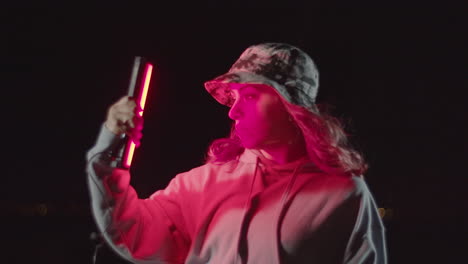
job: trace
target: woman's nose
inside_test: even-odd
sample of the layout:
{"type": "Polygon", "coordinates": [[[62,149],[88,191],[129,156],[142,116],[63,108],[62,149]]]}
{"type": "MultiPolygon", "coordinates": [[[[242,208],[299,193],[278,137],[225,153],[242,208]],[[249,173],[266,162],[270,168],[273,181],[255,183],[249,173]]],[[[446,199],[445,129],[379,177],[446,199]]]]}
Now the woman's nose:
{"type": "Polygon", "coordinates": [[[229,118],[231,118],[233,120],[239,120],[239,119],[242,115],[241,107],[238,100],[236,100],[231,107],[228,114],[229,118]]]}

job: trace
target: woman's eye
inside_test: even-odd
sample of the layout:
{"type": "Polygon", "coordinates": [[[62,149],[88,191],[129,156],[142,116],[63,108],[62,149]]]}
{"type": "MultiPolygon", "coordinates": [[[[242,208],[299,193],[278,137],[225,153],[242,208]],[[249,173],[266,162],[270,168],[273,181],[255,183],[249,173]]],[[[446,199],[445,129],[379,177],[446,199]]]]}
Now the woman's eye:
{"type": "Polygon", "coordinates": [[[248,94],[244,96],[245,99],[250,100],[257,98],[255,97],[257,96],[252,94],[248,94]]]}

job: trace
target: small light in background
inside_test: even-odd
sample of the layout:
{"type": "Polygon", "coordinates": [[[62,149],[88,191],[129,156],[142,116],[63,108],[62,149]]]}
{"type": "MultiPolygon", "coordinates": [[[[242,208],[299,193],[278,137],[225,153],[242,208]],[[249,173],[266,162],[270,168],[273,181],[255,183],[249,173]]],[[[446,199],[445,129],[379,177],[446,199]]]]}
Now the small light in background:
{"type": "Polygon", "coordinates": [[[394,212],[393,208],[378,208],[379,216],[380,214],[381,219],[388,220],[392,220],[394,216],[394,212]]]}
{"type": "Polygon", "coordinates": [[[384,218],[386,213],[386,209],[384,208],[378,208],[378,210],[379,214],[382,219],[384,218]]]}
{"type": "Polygon", "coordinates": [[[46,216],[48,212],[48,208],[46,204],[42,203],[37,205],[36,204],[35,210],[38,215],[42,216],[46,216]]]}

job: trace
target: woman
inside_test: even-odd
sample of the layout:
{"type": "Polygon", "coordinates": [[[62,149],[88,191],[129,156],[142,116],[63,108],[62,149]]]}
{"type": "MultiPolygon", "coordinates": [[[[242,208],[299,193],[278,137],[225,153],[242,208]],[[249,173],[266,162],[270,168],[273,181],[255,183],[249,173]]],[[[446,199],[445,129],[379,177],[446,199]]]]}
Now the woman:
{"type": "Polygon", "coordinates": [[[299,48],[283,43],[264,43],[248,47],[227,73],[205,83],[205,88],[217,101],[230,107],[229,116],[233,121],[233,129],[230,137],[214,141],[210,146],[206,164],[177,175],[165,189],[157,191],[147,199],[138,199],[134,189],[129,184],[130,176],[128,171],[112,167],[112,153],[115,153],[122,134],[126,133],[138,141],[141,136],[142,120],[138,116],[135,102],[126,96],[109,108],[107,119],[95,146],[88,153],[89,185],[95,219],[107,242],[123,257],[135,263],[386,263],[386,254],[384,228],[378,214],[374,200],[361,176],[367,168],[360,155],[348,146],[346,136],[335,119],[320,112],[315,104],[318,87],[318,72],[311,58],[299,48]]]}

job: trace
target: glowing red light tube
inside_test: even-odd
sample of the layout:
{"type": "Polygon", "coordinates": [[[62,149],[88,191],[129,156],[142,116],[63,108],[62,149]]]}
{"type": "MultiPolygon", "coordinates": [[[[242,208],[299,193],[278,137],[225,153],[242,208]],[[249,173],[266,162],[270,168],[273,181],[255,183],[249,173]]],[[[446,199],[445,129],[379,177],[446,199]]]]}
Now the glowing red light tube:
{"type": "MultiPolygon", "coordinates": [[[[134,65],[129,88],[128,93],[129,96],[135,97],[137,104],[140,106],[141,111],[137,112],[142,117],[150,85],[151,78],[153,70],[153,65],[149,63],[143,63],[144,59],[141,57],[135,57],[134,65]],[[135,95],[136,91],[138,94],[137,98],[135,95]],[[134,90],[138,87],[137,91],[134,90]]],[[[135,143],[128,137],[126,144],[122,161],[122,166],[128,169],[131,165],[136,147],[135,143]]]]}

